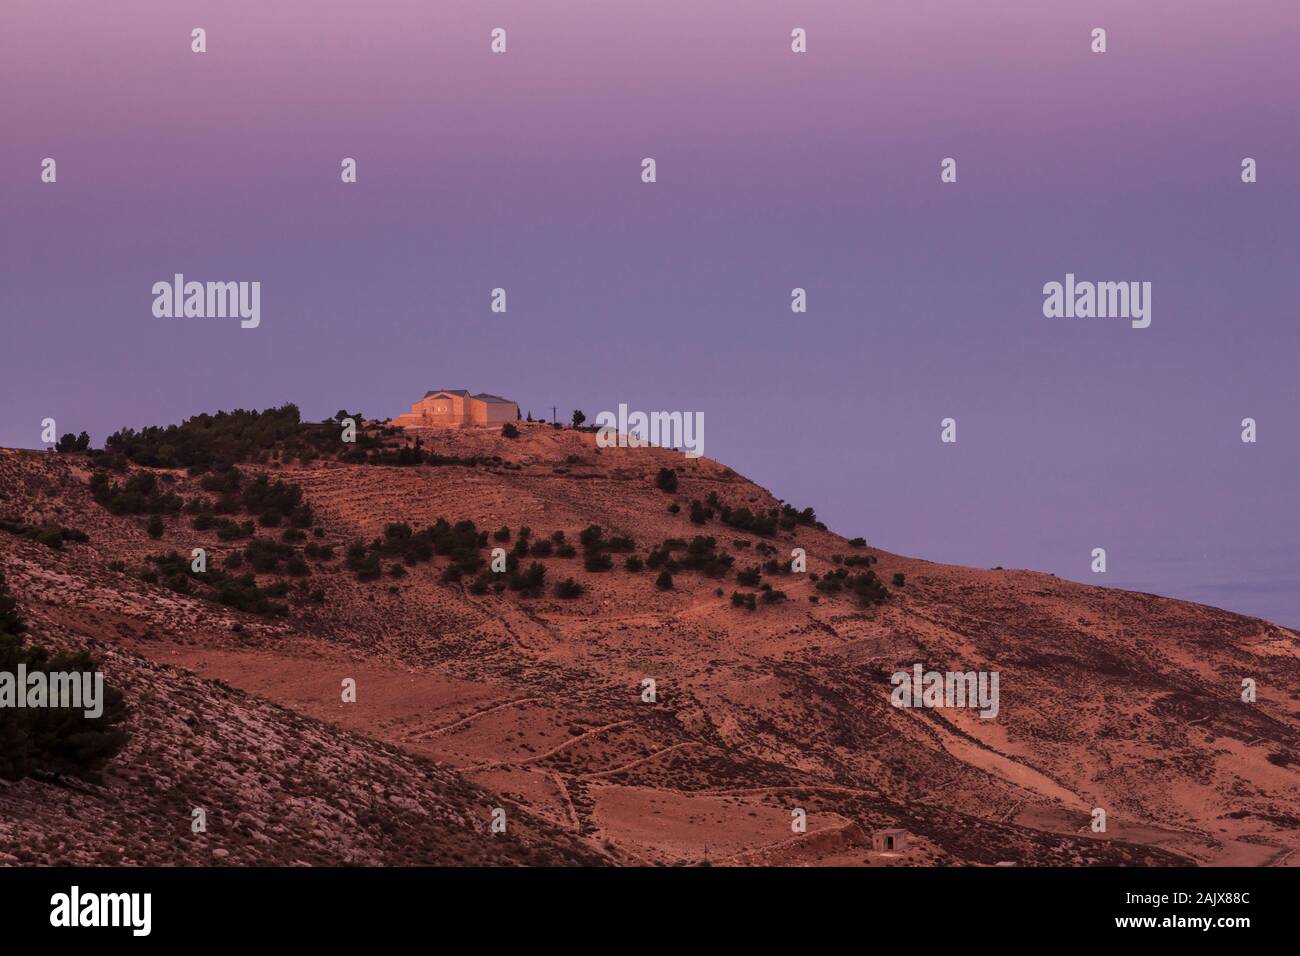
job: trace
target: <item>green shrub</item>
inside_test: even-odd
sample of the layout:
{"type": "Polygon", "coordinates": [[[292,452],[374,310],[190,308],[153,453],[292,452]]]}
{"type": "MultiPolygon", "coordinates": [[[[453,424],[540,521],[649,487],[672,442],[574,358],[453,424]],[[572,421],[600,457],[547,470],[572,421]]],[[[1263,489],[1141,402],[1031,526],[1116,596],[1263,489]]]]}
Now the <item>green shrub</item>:
{"type": "Polygon", "coordinates": [[[752,611],[756,609],[756,597],[754,593],[733,592],[731,598],[731,602],[733,606],[746,608],[752,611]]]}
{"type": "Polygon", "coordinates": [[[729,526],[755,534],[763,536],[770,536],[775,534],[777,529],[777,518],[773,513],[764,514],[751,512],[749,508],[743,507],[734,510],[724,505],[721,509],[721,520],[729,526]]]}
{"type": "Polygon", "coordinates": [[[583,586],[571,578],[566,578],[555,585],[555,595],[560,598],[569,599],[573,599],[579,597],[584,591],[583,586]]]}
{"type": "MultiPolygon", "coordinates": [[[[96,718],[85,717],[85,708],[0,707],[0,778],[13,781],[37,772],[57,778],[69,775],[97,782],[105,765],[121,750],[129,737],[123,723],[128,712],[121,691],[105,682],[101,702],[104,711],[96,718]]],[[[100,664],[85,651],[50,654],[43,648],[25,644],[28,629],[0,571],[0,672],[16,673],[20,665],[29,672],[98,672],[100,664]]]]}
{"type": "Polygon", "coordinates": [[[675,470],[668,468],[661,468],[656,477],[656,486],[661,490],[667,493],[675,493],[678,489],[678,477],[675,470]]]}
{"type": "Polygon", "coordinates": [[[62,550],[63,544],[67,541],[83,543],[89,540],[88,534],[76,529],[51,525],[37,526],[0,518],[0,530],[26,538],[56,550],[62,550]]]}
{"type": "Polygon", "coordinates": [[[658,576],[655,583],[657,588],[661,590],[669,590],[673,589],[673,577],[666,568],[658,576]]]}
{"type": "Polygon", "coordinates": [[[525,572],[521,573],[517,572],[511,575],[509,586],[511,590],[521,592],[526,596],[536,596],[540,594],[544,586],[546,571],[546,567],[537,562],[533,562],[525,572]]]}
{"type": "MultiPolygon", "coordinates": [[[[105,443],[105,451],[120,455],[140,465],[168,468],[193,466],[202,468],[245,460],[301,433],[303,429],[297,407],[291,404],[259,412],[240,410],[199,415],[184,421],[180,426],[150,427],[141,430],[123,429],[109,436],[105,443]]],[[[337,430],[330,436],[337,442],[337,430]]]]}

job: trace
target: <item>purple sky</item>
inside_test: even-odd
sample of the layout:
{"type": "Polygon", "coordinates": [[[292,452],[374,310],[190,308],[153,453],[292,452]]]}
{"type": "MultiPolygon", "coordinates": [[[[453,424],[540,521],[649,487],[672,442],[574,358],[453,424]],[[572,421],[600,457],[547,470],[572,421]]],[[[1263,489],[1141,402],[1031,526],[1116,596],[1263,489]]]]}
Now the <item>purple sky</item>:
{"type": "Polygon", "coordinates": [[[1044,3],[1040,0],[781,3],[438,2],[6,2],[0,12],[0,446],[37,447],[42,417],[100,441],[116,427],[176,421],[199,411],[296,401],[312,419],[346,406],[376,417],[397,414],[434,385],[498,392],[533,410],[667,409],[705,413],[707,452],[846,533],[898,552],[976,566],[1032,567],[1075,579],[1186,597],[1300,626],[1300,439],[1296,380],[1300,178],[1300,6],[1289,0],[1044,3]],[[179,271],[196,280],[261,280],[262,327],[244,331],[234,320],[154,319],[150,287],[179,271]],[[1153,325],[1142,331],[1116,319],[1044,319],[1041,287],[1070,271],[1081,279],[1152,281],[1153,325]],[[809,314],[790,313],[791,287],[808,288],[809,314]],[[507,28],[509,53],[489,54],[489,30],[507,28]],[[341,157],[358,159],[359,183],[339,182],[341,157]],[[808,29],[809,54],[789,52],[792,27],[808,29]],[[939,421],[957,418],[958,444],[940,445],[939,421]],[[510,312],[490,314],[489,291],[506,287],[510,312]],[[1091,548],[1107,548],[1109,573],[1089,573],[1091,548]],[[657,158],[659,183],[640,183],[641,157],[657,158]],[[958,183],[938,182],[942,157],[958,159],[958,183]],[[1089,53],[1089,32],[1106,27],[1110,52],[1089,53]],[[1240,183],[1242,157],[1258,159],[1260,182],[1240,183]],[[189,52],[192,27],[208,29],[208,53],[189,52]],[[1257,445],[1239,441],[1244,416],[1260,422],[1257,445]],[[58,184],[38,181],[43,157],[58,160],[58,184]]]}

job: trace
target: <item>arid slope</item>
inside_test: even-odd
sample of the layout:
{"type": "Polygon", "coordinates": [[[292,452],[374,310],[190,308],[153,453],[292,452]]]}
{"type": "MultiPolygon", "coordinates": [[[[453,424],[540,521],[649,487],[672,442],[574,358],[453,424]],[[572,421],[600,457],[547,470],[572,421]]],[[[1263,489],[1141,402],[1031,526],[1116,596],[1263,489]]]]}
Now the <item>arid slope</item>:
{"type": "MultiPolygon", "coordinates": [[[[713,493],[731,508],[777,506],[770,494],[717,463],[658,449],[596,449],[592,434],[533,425],[514,441],[482,430],[425,434],[426,445],[450,455],[499,455],[509,466],[269,465],[265,470],[301,485],[334,549],[381,535],[387,523],[471,519],[482,529],[531,527],[535,540],[561,530],[572,543],[590,523],[632,538],[641,557],[665,539],[709,535],[737,560],[725,580],[683,570],[661,591],[654,570],[586,572],[581,558],[548,557],[546,594],[484,593],[440,580],[445,559],[409,566],[406,576],[361,582],[339,559],[313,563],[308,585],[325,590],[323,604],[291,590],[287,618],[259,618],[139,580],[148,555],[204,547],[214,562],[236,546],[173,518],[159,541],[146,535],[142,517],[115,517],[91,499],[82,456],[0,451],[0,517],[79,528],[91,540],[56,551],[0,531],[0,562],[35,633],[71,645],[93,640],[134,707],[132,742],[100,788],[72,789],[32,780],[0,789],[0,861],[110,860],[117,850],[130,862],[234,862],[702,862],[748,864],[1121,864],[1294,862],[1300,842],[1300,644],[1295,633],[1258,619],[1149,595],[1079,585],[1034,572],[954,568],[853,546],[834,533],[805,525],[767,537],[688,519],[689,503],[713,493]],[[917,664],[939,671],[999,671],[1000,713],[988,721],[969,710],[892,708],[889,675],[917,664]],[[880,579],[906,576],[883,606],[864,608],[849,594],[816,591],[836,558],[872,556],[880,579]],[[782,561],[804,548],[810,573],[762,575],[787,600],[734,607],[735,569],[763,563],[762,546],[782,561]],[[891,825],[910,831],[904,854],[873,852],[870,831],[891,825]],[[190,833],[190,807],[205,805],[216,822],[202,839],[190,833]],[[557,598],[549,585],[570,576],[587,588],[578,599],[557,598]],[[654,483],[659,468],[678,468],[679,490],[667,494],[654,483]],[[508,833],[488,832],[490,807],[508,807],[508,833]],[[357,703],[340,702],[343,679],[357,680],[357,703]],[[1093,808],[1106,810],[1106,833],[1090,831],[1093,808]],[[1257,681],[1258,701],[1241,701],[1242,679],[1257,681]],[[807,832],[792,831],[794,810],[807,811],[807,832]],[[643,701],[644,680],[655,681],[656,701],[643,701]]],[[[200,491],[180,470],[168,485],[187,499],[200,491]]]]}

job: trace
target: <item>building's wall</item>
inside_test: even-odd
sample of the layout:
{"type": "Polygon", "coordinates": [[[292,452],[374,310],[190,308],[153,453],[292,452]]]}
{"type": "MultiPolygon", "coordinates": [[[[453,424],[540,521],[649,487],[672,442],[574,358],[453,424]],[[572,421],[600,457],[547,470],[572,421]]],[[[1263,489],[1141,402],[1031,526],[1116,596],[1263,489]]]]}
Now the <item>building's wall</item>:
{"type": "Polygon", "coordinates": [[[517,407],[514,403],[505,404],[490,403],[471,398],[469,404],[469,422],[476,425],[497,425],[516,420],[518,412],[517,407]]]}
{"type": "Polygon", "coordinates": [[[412,406],[412,413],[431,424],[463,424],[466,420],[465,399],[459,396],[435,395],[426,397],[412,406]]]}
{"type": "Polygon", "coordinates": [[[435,395],[423,399],[411,406],[411,412],[397,416],[391,423],[403,427],[451,426],[464,425],[499,425],[516,420],[518,416],[518,407],[516,403],[495,404],[469,397],[435,395]]]}

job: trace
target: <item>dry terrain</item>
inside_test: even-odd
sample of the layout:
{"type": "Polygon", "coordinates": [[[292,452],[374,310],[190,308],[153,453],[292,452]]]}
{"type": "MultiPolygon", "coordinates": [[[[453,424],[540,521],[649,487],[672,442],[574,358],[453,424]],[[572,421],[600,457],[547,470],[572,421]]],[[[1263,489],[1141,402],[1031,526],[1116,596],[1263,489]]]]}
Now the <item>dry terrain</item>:
{"type": "MultiPolygon", "coordinates": [[[[660,449],[598,449],[589,433],[525,425],[518,440],[475,429],[425,434],[425,444],[451,456],[500,456],[501,463],[402,467],[324,462],[240,466],[300,484],[335,555],[289,591],[287,617],[253,615],[140,579],[150,554],[205,548],[213,565],[248,542],[224,542],[178,515],[155,541],[140,516],[115,516],[91,498],[84,455],[0,450],[0,518],[83,530],[90,540],[57,549],[0,531],[0,564],[35,640],[56,647],[91,646],[131,705],[131,740],[98,784],[32,778],[0,786],[0,863],[399,864],[1030,865],[1295,864],[1300,841],[1300,646],[1296,633],[1259,619],[1151,595],[1080,585],[1032,571],[951,567],[887,553],[865,546],[806,523],[768,537],[689,518],[689,503],[714,493],[729,506],[763,510],[779,505],[769,493],[718,463],[660,449]],[[662,591],[652,570],[585,571],[582,557],[548,557],[545,593],[471,593],[468,580],[443,582],[444,557],[408,566],[406,575],[361,582],[342,559],[349,541],[375,539],[392,521],[422,528],[441,517],[486,529],[530,527],[534,541],[561,530],[572,544],[589,524],[633,539],[639,556],[666,539],[710,535],[736,562],[724,579],[682,569],[662,591]],[[1001,709],[993,720],[966,709],[893,708],[889,675],[919,663],[930,671],[998,671],[1001,709]],[[891,596],[879,607],[815,588],[839,559],[869,557],[891,596]],[[786,600],[733,607],[737,569],[763,563],[767,547],[779,561],[804,548],[808,573],[763,573],[786,600]],[[904,853],[874,852],[871,832],[892,826],[910,834],[904,853]],[[577,599],[556,597],[553,584],[569,576],[586,588],[577,599]],[[676,493],[655,486],[662,467],[678,469],[676,493]],[[193,808],[206,809],[207,832],[191,832],[193,808]],[[1258,701],[1241,701],[1242,679],[1257,681],[1258,701]],[[1093,808],[1106,810],[1106,833],[1089,829],[1093,808]],[[490,830],[495,807],[506,809],[506,833],[490,830]],[[792,831],[793,810],[806,810],[806,832],[792,831]],[[344,680],[356,681],[356,702],[342,701],[344,680]],[[654,680],[655,701],[643,700],[644,680],[654,680]]],[[[176,469],[162,479],[185,499],[203,495],[196,478],[176,469]]]]}

